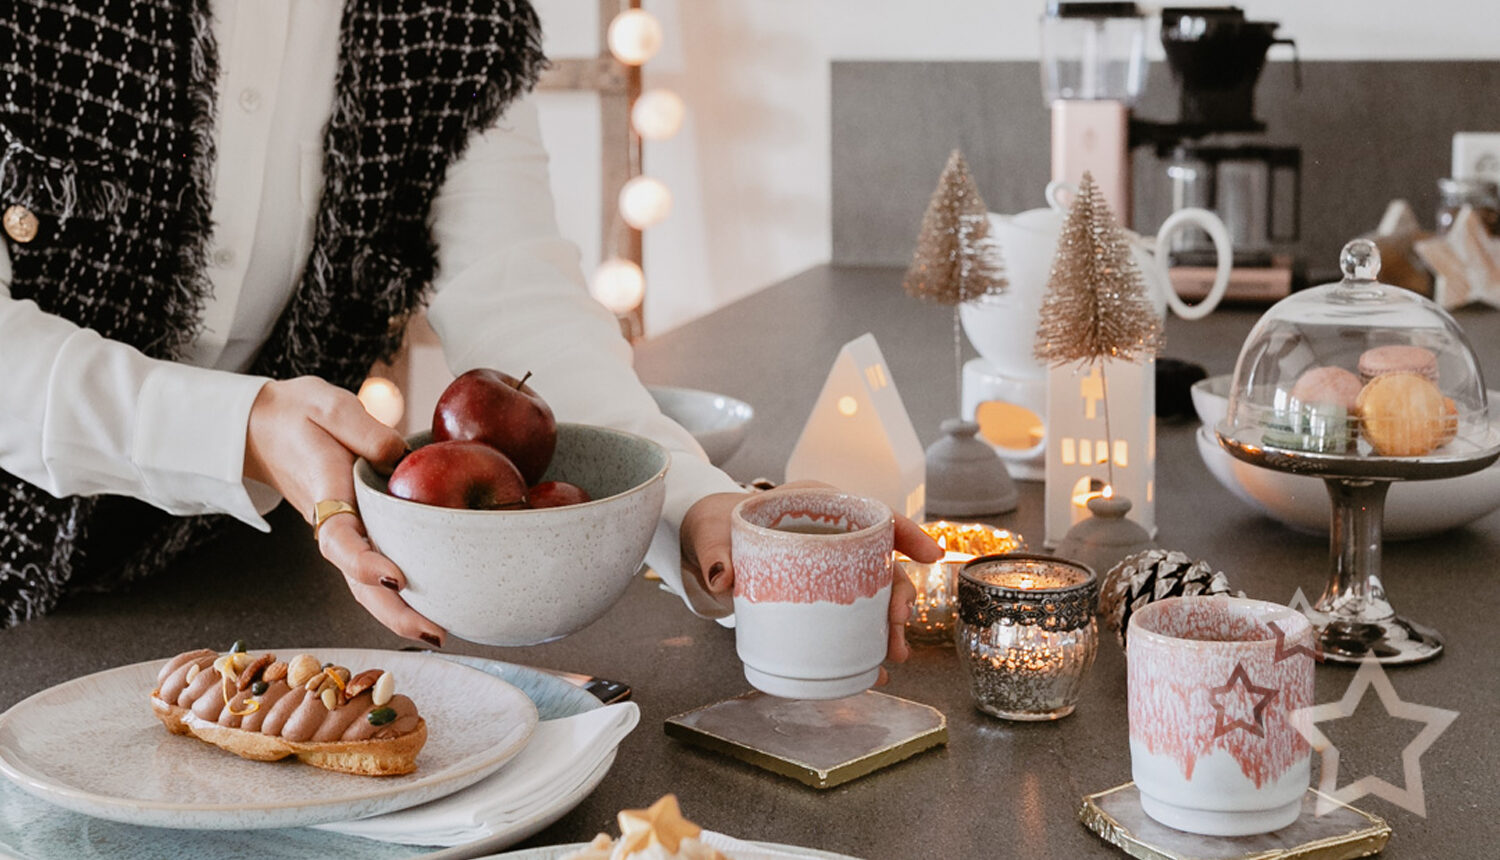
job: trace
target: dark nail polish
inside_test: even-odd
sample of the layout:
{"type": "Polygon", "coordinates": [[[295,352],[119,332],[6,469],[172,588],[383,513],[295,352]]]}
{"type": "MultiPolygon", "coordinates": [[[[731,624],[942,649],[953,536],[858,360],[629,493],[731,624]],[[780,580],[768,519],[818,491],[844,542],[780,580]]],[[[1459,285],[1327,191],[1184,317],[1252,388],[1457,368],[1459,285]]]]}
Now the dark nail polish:
{"type": "Polygon", "coordinates": [[[717,587],[725,569],[723,562],[715,562],[709,569],[707,577],[708,585],[712,588],[717,587]]]}
{"type": "Polygon", "coordinates": [[[428,643],[435,648],[442,648],[442,643],[438,636],[431,633],[423,632],[419,638],[428,643]]]}
{"type": "Polygon", "coordinates": [[[381,585],[393,591],[400,591],[400,586],[396,580],[392,577],[386,576],[379,579],[381,585]]]}

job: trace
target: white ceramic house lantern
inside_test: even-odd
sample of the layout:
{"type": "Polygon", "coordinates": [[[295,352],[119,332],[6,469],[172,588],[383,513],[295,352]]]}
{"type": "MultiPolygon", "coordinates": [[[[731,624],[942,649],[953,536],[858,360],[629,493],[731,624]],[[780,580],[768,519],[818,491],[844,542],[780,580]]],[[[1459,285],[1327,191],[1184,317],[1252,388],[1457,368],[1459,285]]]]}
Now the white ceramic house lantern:
{"type": "Polygon", "coordinates": [[[925,454],[873,334],[865,334],[845,345],[839,353],[785,469],[787,480],[821,480],[847,491],[880,500],[896,511],[920,522],[925,506],[925,454]]]}
{"type": "Polygon", "coordinates": [[[1073,525],[1091,514],[1086,506],[1090,497],[1107,494],[1126,497],[1133,503],[1128,516],[1154,537],[1155,389],[1154,359],[1137,363],[1121,359],[1062,365],[1048,370],[1047,406],[1048,424],[1045,475],[1045,543],[1054,548],[1073,525]],[[1109,400],[1109,433],[1106,429],[1104,401],[1106,387],[1109,400]]]}

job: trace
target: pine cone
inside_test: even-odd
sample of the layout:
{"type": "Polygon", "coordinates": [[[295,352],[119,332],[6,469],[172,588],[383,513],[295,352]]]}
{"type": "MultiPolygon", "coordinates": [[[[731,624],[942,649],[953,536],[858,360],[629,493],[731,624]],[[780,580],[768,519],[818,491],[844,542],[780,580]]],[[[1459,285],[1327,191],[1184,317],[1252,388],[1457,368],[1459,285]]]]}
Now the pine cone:
{"type": "Polygon", "coordinates": [[[1224,594],[1243,597],[1243,592],[1232,592],[1225,573],[1215,571],[1204,561],[1194,561],[1182,551],[1151,549],[1128,556],[1112,568],[1105,577],[1100,593],[1099,612],[1114,630],[1118,641],[1124,648],[1131,613],[1150,603],[1169,597],[1224,594]]]}

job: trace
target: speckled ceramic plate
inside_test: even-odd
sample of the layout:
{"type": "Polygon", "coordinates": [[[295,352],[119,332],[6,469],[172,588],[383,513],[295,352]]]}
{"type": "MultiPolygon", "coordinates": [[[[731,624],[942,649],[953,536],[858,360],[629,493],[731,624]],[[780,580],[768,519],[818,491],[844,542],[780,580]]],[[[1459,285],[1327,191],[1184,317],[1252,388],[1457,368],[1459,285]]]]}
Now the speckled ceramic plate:
{"type": "Polygon", "coordinates": [[[38,693],[0,715],[0,771],[23,789],[57,805],[97,817],[139,825],[192,829],[253,829],[297,826],[363,817],[416,805],[460,790],[496,770],[523,748],[538,720],[537,708],[524,692],[492,675],[427,654],[331,648],[278,648],[276,654],[310,653],[357,670],[380,666],[396,675],[398,690],[414,699],[428,724],[429,737],[412,775],[376,778],[339,774],[288,761],[267,763],[244,760],[190,737],[170,735],[151,712],[148,696],[163,661],[151,661],[89,675],[38,693]]]}

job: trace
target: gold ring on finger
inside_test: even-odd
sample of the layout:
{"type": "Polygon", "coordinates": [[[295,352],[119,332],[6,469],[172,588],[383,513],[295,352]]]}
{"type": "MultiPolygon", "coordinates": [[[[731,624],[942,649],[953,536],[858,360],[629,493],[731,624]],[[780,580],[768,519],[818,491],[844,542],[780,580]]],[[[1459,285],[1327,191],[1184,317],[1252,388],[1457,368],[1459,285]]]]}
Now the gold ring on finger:
{"type": "Polygon", "coordinates": [[[313,521],[315,542],[319,537],[321,527],[328,519],[341,514],[349,514],[358,517],[358,511],[353,505],[346,501],[335,499],[326,499],[315,503],[313,521]]]}

